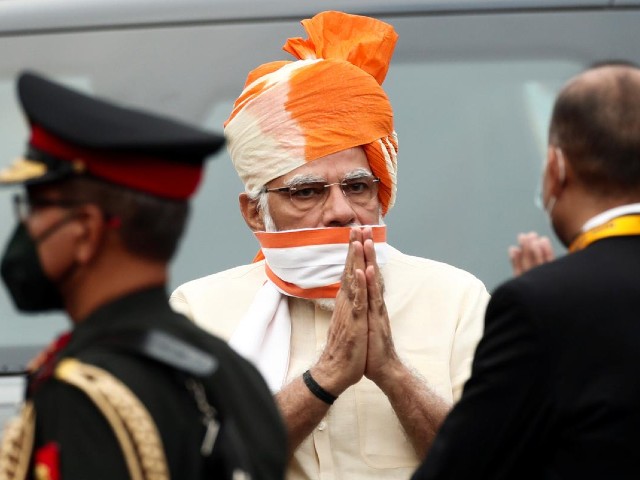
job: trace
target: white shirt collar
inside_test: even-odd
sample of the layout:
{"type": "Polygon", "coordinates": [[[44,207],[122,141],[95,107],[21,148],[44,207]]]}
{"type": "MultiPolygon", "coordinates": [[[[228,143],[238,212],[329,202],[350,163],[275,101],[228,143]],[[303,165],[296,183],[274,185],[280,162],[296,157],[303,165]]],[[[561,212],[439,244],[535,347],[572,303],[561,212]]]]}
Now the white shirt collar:
{"type": "Polygon", "coordinates": [[[640,213],[640,203],[629,204],[620,206],[604,211],[588,220],[583,226],[581,230],[583,232],[591,229],[603,224],[612,219],[621,216],[631,214],[640,213]]]}

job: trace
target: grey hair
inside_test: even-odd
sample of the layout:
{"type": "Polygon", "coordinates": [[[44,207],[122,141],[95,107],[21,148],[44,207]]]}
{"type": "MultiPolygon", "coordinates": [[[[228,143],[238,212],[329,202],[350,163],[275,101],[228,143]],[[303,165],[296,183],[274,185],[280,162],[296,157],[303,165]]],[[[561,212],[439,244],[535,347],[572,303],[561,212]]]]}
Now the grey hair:
{"type": "Polygon", "coordinates": [[[248,197],[252,201],[257,202],[257,208],[260,215],[263,221],[265,230],[267,232],[273,232],[277,231],[277,229],[269,211],[268,193],[260,190],[256,192],[247,192],[248,197]]]}

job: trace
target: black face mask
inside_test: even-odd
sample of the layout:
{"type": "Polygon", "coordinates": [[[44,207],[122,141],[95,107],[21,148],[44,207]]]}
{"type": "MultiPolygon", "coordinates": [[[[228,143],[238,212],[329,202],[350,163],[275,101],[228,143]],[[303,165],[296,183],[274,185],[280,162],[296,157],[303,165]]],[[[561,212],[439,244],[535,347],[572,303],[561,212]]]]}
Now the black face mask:
{"type": "Polygon", "coordinates": [[[12,237],[8,243],[1,261],[0,272],[3,280],[10,293],[17,308],[26,312],[40,312],[50,310],[60,310],[64,308],[63,300],[57,287],[44,273],[37,251],[37,244],[67,221],[65,221],[56,225],[37,241],[30,236],[24,224],[19,223],[12,237]]]}

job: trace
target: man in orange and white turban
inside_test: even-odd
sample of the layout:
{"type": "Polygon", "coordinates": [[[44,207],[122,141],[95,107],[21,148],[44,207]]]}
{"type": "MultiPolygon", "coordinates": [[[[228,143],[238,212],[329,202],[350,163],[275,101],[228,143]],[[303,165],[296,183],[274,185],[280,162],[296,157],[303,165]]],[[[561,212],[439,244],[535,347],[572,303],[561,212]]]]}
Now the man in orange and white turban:
{"type": "Polygon", "coordinates": [[[395,202],[398,145],[390,102],[382,87],[398,36],[392,26],[373,18],[325,11],[302,23],[309,37],[289,39],[283,48],[298,60],[267,63],[253,70],[224,127],[230,155],[246,190],[240,194],[240,211],[262,247],[253,263],[193,281],[179,287],[171,296],[172,305],[202,326],[228,339],[232,346],[255,363],[275,395],[288,428],[291,456],[288,479],[346,478],[350,479],[407,478],[427,451],[435,433],[468,376],[475,345],[480,336],[488,294],[483,284],[472,275],[444,264],[403,254],[387,244],[383,218],[395,202]]]}

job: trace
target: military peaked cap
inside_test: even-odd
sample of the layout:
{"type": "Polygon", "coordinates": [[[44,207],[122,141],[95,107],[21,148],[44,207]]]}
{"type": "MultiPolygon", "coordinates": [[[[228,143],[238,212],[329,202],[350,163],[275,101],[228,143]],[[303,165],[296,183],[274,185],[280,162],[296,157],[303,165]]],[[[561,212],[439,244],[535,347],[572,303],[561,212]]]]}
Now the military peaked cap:
{"type": "Polygon", "coordinates": [[[7,169],[0,173],[0,184],[19,184],[32,185],[56,181],[76,175],[86,175],[161,197],[181,200],[189,198],[195,191],[202,177],[203,163],[208,156],[218,151],[225,141],[223,137],[162,116],[118,105],[112,102],[83,94],[53,82],[35,73],[27,72],[20,75],[18,82],[18,94],[21,105],[29,122],[31,132],[26,154],[7,169]]]}

